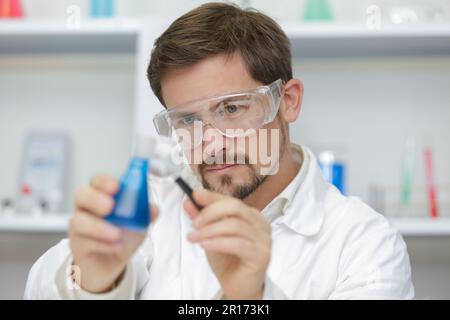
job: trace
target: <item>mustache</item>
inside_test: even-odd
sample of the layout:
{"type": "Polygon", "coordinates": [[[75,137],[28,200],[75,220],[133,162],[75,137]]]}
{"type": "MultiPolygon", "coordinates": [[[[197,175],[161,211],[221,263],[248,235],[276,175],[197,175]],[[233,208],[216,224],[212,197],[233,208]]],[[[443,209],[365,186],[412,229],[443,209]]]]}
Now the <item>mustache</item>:
{"type": "Polygon", "coordinates": [[[243,153],[230,155],[225,152],[220,152],[216,155],[212,156],[208,156],[204,158],[201,164],[199,164],[198,168],[200,172],[201,172],[208,168],[218,164],[237,164],[250,165],[250,160],[248,156],[243,153]]]}

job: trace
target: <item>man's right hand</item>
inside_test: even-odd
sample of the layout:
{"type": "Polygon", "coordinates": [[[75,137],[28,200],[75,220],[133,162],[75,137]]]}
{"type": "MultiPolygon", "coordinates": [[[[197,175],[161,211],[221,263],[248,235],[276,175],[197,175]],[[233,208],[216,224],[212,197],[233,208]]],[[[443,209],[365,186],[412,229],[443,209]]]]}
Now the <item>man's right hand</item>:
{"type": "MultiPolygon", "coordinates": [[[[115,283],[123,273],[129,260],[145,238],[147,232],[131,232],[113,225],[103,219],[112,211],[114,204],[113,196],[118,190],[119,184],[117,180],[107,175],[96,175],[89,186],[78,189],[75,195],[75,213],[70,221],[68,234],[70,241],[70,246],[73,258],[73,264],[80,268],[81,288],[92,293],[103,293],[111,290],[115,283]]],[[[157,206],[151,206],[152,223],[156,220],[158,213],[157,206]]]]}

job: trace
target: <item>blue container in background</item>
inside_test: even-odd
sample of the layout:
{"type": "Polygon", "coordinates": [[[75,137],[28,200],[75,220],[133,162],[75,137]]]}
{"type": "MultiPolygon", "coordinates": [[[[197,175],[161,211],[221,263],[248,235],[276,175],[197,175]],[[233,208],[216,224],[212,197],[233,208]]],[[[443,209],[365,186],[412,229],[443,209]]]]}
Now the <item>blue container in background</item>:
{"type": "Polygon", "coordinates": [[[320,154],[319,159],[319,163],[324,179],[338,188],[342,194],[346,194],[345,179],[346,172],[345,171],[345,166],[342,162],[336,161],[335,156],[333,153],[327,151],[320,154]]]}
{"type": "Polygon", "coordinates": [[[345,194],[345,166],[341,163],[332,163],[334,164],[326,165],[326,166],[321,164],[320,166],[322,170],[323,173],[329,173],[329,175],[324,175],[325,179],[329,182],[331,183],[339,189],[342,194],[345,194]]]}
{"type": "Polygon", "coordinates": [[[110,17],[114,16],[114,0],[91,0],[91,16],[94,17],[110,17]]]}

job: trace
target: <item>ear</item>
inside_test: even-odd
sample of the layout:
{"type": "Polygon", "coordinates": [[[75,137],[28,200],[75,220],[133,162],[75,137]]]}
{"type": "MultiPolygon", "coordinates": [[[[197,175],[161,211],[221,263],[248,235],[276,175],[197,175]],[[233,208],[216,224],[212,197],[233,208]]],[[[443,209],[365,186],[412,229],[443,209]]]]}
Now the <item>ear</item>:
{"type": "Polygon", "coordinates": [[[287,123],[291,123],[295,121],[298,117],[300,112],[304,91],[303,83],[298,79],[290,79],[284,86],[284,94],[282,102],[282,114],[283,118],[287,123]]]}

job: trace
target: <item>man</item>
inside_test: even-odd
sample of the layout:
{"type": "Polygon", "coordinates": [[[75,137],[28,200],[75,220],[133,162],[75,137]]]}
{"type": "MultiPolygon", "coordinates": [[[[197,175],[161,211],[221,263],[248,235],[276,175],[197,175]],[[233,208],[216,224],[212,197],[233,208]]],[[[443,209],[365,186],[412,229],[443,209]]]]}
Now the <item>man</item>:
{"type": "Polygon", "coordinates": [[[102,299],[216,299],[406,299],[414,296],[409,260],[405,245],[399,233],[388,224],[387,220],[357,199],[341,195],[337,189],[323,180],[314,155],[305,147],[290,144],[289,125],[299,117],[303,94],[303,84],[292,76],[290,46],[287,37],[273,20],[259,12],[243,10],[229,4],[211,3],[200,6],[177,19],[156,41],[148,70],[149,81],[153,91],[165,108],[153,121],[162,136],[178,136],[190,165],[182,174],[195,188],[193,197],[199,208],[171,183],[150,179],[151,201],[160,207],[152,206],[152,225],[147,235],[119,229],[102,219],[114,208],[113,196],[118,188],[117,180],[107,175],[96,176],[90,186],[78,190],[75,197],[75,213],[70,223],[68,240],[64,240],[41,257],[30,271],[25,298],[102,299]],[[257,156],[263,150],[270,150],[270,163],[257,156]],[[242,148],[235,147],[238,140],[248,143],[242,148]],[[256,142],[257,149],[249,147],[251,141],[256,142]]]}

